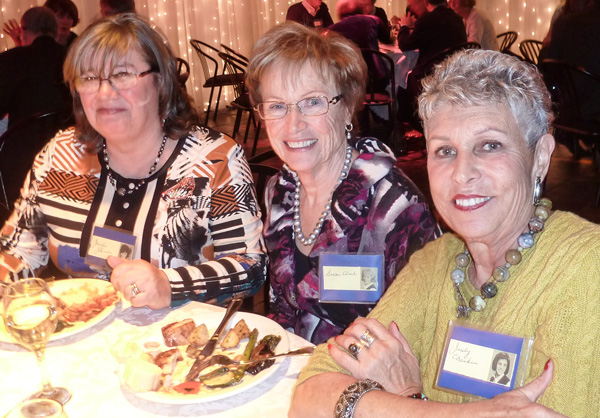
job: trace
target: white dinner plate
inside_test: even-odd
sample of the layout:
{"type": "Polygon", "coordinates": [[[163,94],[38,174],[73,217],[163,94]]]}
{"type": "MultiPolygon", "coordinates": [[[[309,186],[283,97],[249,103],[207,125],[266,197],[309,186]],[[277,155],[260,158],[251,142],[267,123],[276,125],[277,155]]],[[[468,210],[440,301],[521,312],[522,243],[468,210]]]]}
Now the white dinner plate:
{"type": "MultiPolygon", "coordinates": [[[[227,388],[207,390],[203,389],[197,394],[176,394],[157,392],[133,392],[136,396],[149,401],[166,404],[189,404],[213,401],[231,396],[255,386],[269,378],[280,365],[281,359],[270,367],[253,376],[246,373],[241,383],[227,388]]],[[[265,317],[249,313],[237,312],[230,321],[226,330],[221,334],[221,338],[225,337],[226,332],[237,323],[240,319],[244,319],[250,330],[257,328],[259,332],[257,342],[269,334],[280,335],[281,339],[274,352],[279,353],[289,350],[289,340],[286,332],[279,324],[265,317]]],[[[191,317],[190,315],[173,310],[166,318],[151,326],[151,330],[145,333],[138,342],[141,346],[148,341],[162,342],[161,351],[173,348],[165,346],[161,331],[162,326],[191,317]]],[[[205,323],[211,336],[221,321],[225,312],[221,313],[215,313],[205,314],[199,317],[192,317],[197,326],[205,323]]],[[[243,339],[235,350],[220,350],[218,344],[214,354],[222,353],[232,357],[243,352],[249,339],[243,339]]],[[[182,346],[182,351],[185,352],[186,346],[182,346]]]]}
{"type": "MultiPolygon", "coordinates": [[[[84,278],[78,279],[67,279],[47,282],[51,292],[55,297],[59,297],[65,291],[83,287],[84,285],[89,286],[94,286],[100,290],[104,290],[113,285],[110,282],[98,279],[84,278]]],[[[96,316],[85,322],[76,322],[73,325],[53,334],[49,341],[53,341],[68,337],[84,331],[92,327],[100,322],[110,315],[115,309],[120,300],[119,297],[113,304],[108,306],[96,316]]],[[[0,321],[0,342],[8,342],[15,343],[6,330],[3,321],[0,321]]]]}

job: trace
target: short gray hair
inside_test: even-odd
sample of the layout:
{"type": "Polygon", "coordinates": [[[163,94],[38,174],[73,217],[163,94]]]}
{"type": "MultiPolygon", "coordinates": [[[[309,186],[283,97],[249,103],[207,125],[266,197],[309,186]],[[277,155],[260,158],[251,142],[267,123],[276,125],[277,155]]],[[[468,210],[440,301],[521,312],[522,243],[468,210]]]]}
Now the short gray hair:
{"type": "Polygon", "coordinates": [[[473,106],[494,104],[507,105],[530,148],[534,148],[540,137],[550,132],[550,127],[553,117],[551,98],[540,73],[534,66],[509,55],[497,51],[483,50],[464,50],[453,55],[436,68],[433,74],[422,81],[423,90],[419,98],[419,115],[425,124],[434,117],[438,109],[444,105],[473,106]]]}

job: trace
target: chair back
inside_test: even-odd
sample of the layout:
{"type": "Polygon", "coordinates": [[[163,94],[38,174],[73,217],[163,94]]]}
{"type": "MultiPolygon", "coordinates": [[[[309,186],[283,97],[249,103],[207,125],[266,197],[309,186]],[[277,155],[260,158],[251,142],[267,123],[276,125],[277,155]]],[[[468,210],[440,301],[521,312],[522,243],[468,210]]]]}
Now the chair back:
{"type": "Polygon", "coordinates": [[[544,44],[540,41],[528,39],[520,42],[519,46],[519,50],[525,61],[532,63],[536,65],[538,64],[539,55],[543,45],[544,44]]]}
{"type": "Polygon", "coordinates": [[[43,113],[21,121],[10,128],[0,137],[0,204],[11,211],[15,200],[19,197],[20,190],[27,174],[31,167],[35,156],[52,137],[61,129],[65,129],[74,123],[71,109],[62,111],[43,113]]]}
{"type": "Polygon", "coordinates": [[[219,65],[216,59],[208,53],[212,52],[217,55],[219,51],[211,46],[199,40],[191,39],[190,43],[196,52],[202,67],[203,72],[205,80],[207,80],[214,76],[218,74],[219,65]],[[212,74],[210,72],[212,66],[212,74]]]}
{"type": "Polygon", "coordinates": [[[364,60],[367,65],[368,73],[368,77],[366,89],[366,101],[370,103],[380,101],[376,96],[381,97],[381,94],[387,92],[386,104],[390,100],[395,102],[395,80],[394,61],[386,54],[380,51],[371,49],[361,49],[362,55],[364,60]]]}
{"type": "Polygon", "coordinates": [[[245,78],[246,68],[243,62],[239,59],[229,54],[223,52],[219,52],[218,55],[223,60],[224,66],[224,74],[232,75],[231,79],[233,83],[234,94],[236,99],[244,95],[246,92],[244,80],[245,78]]]}
{"type": "Polygon", "coordinates": [[[177,68],[178,80],[182,88],[185,90],[186,86],[186,83],[190,75],[190,67],[188,62],[182,58],[177,57],[176,60],[177,64],[177,68]]]}
{"type": "Polygon", "coordinates": [[[500,45],[499,50],[504,53],[505,53],[509,52],[511,47],[515,43],[518,36],[517,32],[512,31],[508,31],[497,35],[497,39],[498,39],[500,45]]]}
{"type": "Polygon", "coordinates": [[[221,46],[225,53],[226,53],[235,57],[246,64],[244,65],[247,66],[249,62],[248,58],[237,51],[233,49],[222,43],[221,42],[221,46]]]}

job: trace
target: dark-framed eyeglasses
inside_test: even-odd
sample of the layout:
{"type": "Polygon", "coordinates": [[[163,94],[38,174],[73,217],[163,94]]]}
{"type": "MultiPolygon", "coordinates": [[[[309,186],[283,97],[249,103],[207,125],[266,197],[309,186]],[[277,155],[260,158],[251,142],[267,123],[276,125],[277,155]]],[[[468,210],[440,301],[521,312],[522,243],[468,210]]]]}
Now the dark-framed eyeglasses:
{"type": "Polygon", "coordinates": [[[292,106],[296,106],[301,114],[305,116],[317,116],[325,114],[328,112],[330,104],[335,104],[339,102],[343,96],[341,94],[329,99],[324,96],[318,96],[306,98],[295,103],[287,103],[275,101],[270,101],[257,104],[254,108],[262,119],[267,120],[271,120],[282,119],[289,113],[292,106]]]}
{"type": "Polygon", "coordinates": [[[108,81],[112,87],[120,91],[134,88],[138,84],[138,79],[152,73],[159,72],[155,67],[148,70],[137,74],[129,72],[123,71],[113,74],[108,77],[104,78],[97,76],[86,76],[78,77],[75,81],[75,88],[78,93],[83,94],[87,94],[96,93],[99,89],[102,81],[108,81]]]}

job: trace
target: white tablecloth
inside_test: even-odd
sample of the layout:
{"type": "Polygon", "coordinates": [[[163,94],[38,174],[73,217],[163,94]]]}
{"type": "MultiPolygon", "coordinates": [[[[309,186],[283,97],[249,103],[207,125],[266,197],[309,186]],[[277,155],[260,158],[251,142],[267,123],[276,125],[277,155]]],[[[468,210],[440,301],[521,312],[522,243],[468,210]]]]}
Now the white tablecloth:
{"type": "MultiPolygon", "coordinates": [[[[46,353],[46,361],[51,381],[55,386],[63,386],[71,390],[74,395],[64,408],[70,418],[115,417],[179,417],[198,416],[221,417],[286,417],[289,406],[291,391],[298,374],[307,361],[308,357],[290,357],[282,360],[273,375],[257,385],[230,397],[216,401],[185,405],[170,405],[155,403],[141,399],[121,387],[117,373],[118,364],[110,353],[110,347],[121,338],[129,339],[147,332],[147,327],[163,319],[171,310],[151,310],[147,308],[134,308],[118,305],[116,310],[103,321],[91,328],[78,334],[49,343],[46,353]]],[[[0,391],[0,416],[4,415],[16,404],[40,388],[40,372],[33,354],[19,346],[5,342],[0,342],[0,373],[2,385],[0,391]]],[[[193,302],[179,308],[188,316],[199,322],[203,314],[214,312],[224,312],[224,308],[193,302]]],[[[289,332],[290,350],[311,344],[305,340],[289,332]]]]}

